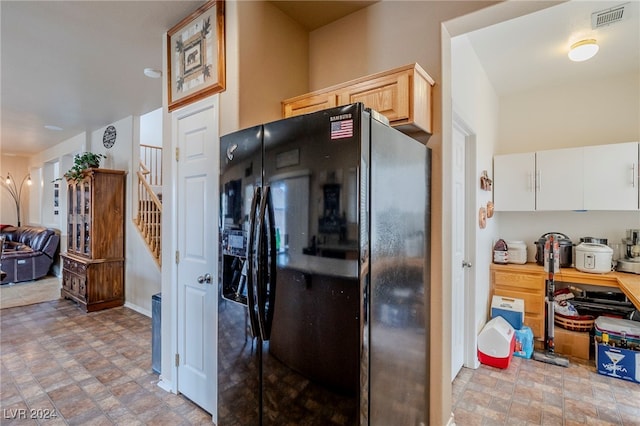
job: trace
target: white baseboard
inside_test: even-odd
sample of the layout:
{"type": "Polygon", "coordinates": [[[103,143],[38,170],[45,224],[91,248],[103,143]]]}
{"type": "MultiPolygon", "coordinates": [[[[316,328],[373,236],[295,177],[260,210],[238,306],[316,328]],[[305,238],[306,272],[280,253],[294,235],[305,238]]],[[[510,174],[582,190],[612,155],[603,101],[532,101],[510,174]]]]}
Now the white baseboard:
{"type": "Polygon", "coordinates": [[[451,413],[450,417],[447,423],[447,426],[456,426],[456,424],[454,419],[454,415],[455,414],[451,413]]]}
{"type": "Polygon", "coordinates": [[[156,385],[165,391],[171,393],[172,391],[172,383],[168,381],[167,381],[161,376],[160,375],[160,379],[156,385]]]}
{"type": "Polygon", "coordinates": [[[139,306],[129,302],[125,302],[124,307],[126,307],[146,316],[150,318],[152,317],[152,313],[146,309],[143,308],[139,306]]]}

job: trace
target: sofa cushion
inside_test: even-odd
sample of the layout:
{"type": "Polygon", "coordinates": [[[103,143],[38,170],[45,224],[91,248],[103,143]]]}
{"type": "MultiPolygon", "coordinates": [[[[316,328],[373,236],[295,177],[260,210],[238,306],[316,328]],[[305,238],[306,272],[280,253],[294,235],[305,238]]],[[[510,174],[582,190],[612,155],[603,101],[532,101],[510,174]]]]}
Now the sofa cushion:
{"type": "Polygon", "coordinates": [[[5,226],[1,231],[3,236],[5,236],[7,242],[8,241],[19,242],[19,237],[21,233],[19,229],[20,228],[14,227],[16,226],[8,225],[10,226],[5,226]]]}
{"type": "Polygon", "coordinates": [[[47,228],[41,227],[22,227],[20,232],[19,241],[24,244],[30,247],[36,251],[42,251],[50,236],[54,234],[53,230],[47,228]]]}

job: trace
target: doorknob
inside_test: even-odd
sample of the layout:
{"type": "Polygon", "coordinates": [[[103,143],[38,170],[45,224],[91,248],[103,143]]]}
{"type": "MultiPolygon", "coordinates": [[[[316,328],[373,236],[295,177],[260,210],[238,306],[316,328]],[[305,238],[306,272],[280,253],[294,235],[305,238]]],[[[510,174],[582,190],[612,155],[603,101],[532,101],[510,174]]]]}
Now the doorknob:
{"type": "Polygon", "coordinates": [[[466,261],[467,260],[463,260],[462,263],[462,267],[472,268],[472,264],[471,263],[466,261]]]}
{"type": "Polygon", "coordinates": [[[207,284],[211,284],[212,282],[212,277],[210,273],[205,273],[207,274],[202,275],[197,278],[197,282],[200,284],[207,283],[207,284]]]}

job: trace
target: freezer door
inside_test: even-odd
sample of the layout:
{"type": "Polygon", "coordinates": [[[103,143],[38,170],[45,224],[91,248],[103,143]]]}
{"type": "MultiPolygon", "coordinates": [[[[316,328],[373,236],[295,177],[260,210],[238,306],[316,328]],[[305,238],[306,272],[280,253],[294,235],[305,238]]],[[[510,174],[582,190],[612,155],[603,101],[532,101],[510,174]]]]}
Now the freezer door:
{"type": "Polygon", "coordinates": [[[335,424],[356,425],[358,420],[360,319],[358,270],[359,245],[358,234],[358,191],[361,142],[360,133],[362,105],[351,105],[265,124],[264,185],[269,187],[272,201],[277,267],[275,285],[268,294],[275,295],[270,340],[265,346],[263,355],[264,381],[264,424],[273,426],[287,424],[330,425],[335,424]]]}
{"type": "Polygon", "coordinates": [[[372,121],[371,150],[371,202],[370,319],[370,338],[368,347],[370,367],[369,425],[413,425],[428,424],[428,326],[428,262],[429,182],[429,153],[424,145],[393,129],[372,121]]]}
{"type": "Polygon", "coordinates": [[[218,314],[218,425],[259,425],[260,403],[260,360],[255,336],[258,327],[255,291],[256,272],[255,249],[256,232],[255,227],[261,195],[262,171],[262,127],[258,126],[221,137],[220,170],[220,214],[218,224],[221,236],[218,314]]]}

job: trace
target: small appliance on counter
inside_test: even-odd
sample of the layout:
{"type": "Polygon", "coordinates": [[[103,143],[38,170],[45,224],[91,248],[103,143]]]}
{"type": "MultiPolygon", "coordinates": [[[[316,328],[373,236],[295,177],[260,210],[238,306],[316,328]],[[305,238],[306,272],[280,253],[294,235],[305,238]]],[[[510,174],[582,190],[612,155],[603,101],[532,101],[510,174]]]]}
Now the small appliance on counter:
{"type": "Polygon", "coordinates": [[[626,238],[622,239],[622,241],[625,245],[625,257],[617,260],[616,270],[620,272],[626,272],[640,274],[640,229],[627,229],[626,234],[626,238]]]}
{"type": "Polygon", "coordinates": [[[591,273],[606,273],[612,271],[612,263],[613,249],[603,244],[581,242],[575,249],[576,256],[575,263],[575,268],[580,271],[591,273]]]}
{"type": "Polygon", "coordinates": [[[525,241],[506,241],[508,252],[508,263],[523,264],[527,263],[527,249],[525,241]]]}
{"type": "Polygon", "coordinates": [[[607,245],[609,241],[605,238],[587,237],[581,237],[580,240],[581,243],[591,243],[607,245]]]}
{"type": "Polygon", "coordinates": [[[573,247],[574,245],[569,237],[564,234],[557,232],[550,232],[543,235],[535,242],[536,248],[536,255],[535,257],[537,265],[544,266],[544,251],[545,243],[549,236],[554,236],[554,240],[559,244],[559,266],[563,268],[572,266],[573,262],[573,247]]]}

